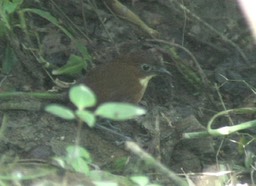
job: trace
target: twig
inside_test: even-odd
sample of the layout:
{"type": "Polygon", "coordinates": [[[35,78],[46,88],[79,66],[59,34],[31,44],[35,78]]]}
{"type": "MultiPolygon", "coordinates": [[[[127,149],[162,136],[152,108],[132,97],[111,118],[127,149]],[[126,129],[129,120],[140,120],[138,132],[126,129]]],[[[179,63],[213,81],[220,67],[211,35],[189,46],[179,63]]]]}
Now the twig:
{"type": "Polygon", "coordinates": [[[118,16],[121,18],[126,20],[137,26],[142,29],[142,30],[148,34],[153,38],[155,38],[159,36],[159,32],[151,28],[145,23],[134,13],[129,9],[117,0],[102,0],[104,4],[118,16]]]}
{"type": "Polygon", "coordinates": [[[150,164],[151,165],[159,171],[164,174],[169,178],[175,182],[179,186],[188,186],[188,183],[183,179],[177,176],[174,172],[170,170],[165,166],[158,161],[153,157],[138,146],[135,142],[127,141],[126,141],[125,145],[127,149],[135,154],[141,158],[146,162],[149,162],[150,164]]]}
{"type": "Polygon", "coordinates": [[[208,83],[207,78],[202,69],[199,63],[193,54],[186,48],[178,44],[162,40],[158,39],[148,39],[145,41],[151,42],[155,42],[164,44],[178,48],[182,50],[188,54],[191,58],[195,65],[201,77],[203,82],[206,87],[209,87],[209,81],[208,83]]]}
{"type": "Polygon", "coordinates": [[[210,25],[204,21],[198,16],[192,12],[186,7],[182,4],[177,1],[175,1],[169,0],[171,4],[173,2],[177,4],[179,8],[187,13],[202,24],[207,28],[217,35],[219,36],[226,42],[232,46],[236,49],[247,64],[249,64],[249,60],[248,59],[240,47],[232,41],[226,37],[210,25]]]}

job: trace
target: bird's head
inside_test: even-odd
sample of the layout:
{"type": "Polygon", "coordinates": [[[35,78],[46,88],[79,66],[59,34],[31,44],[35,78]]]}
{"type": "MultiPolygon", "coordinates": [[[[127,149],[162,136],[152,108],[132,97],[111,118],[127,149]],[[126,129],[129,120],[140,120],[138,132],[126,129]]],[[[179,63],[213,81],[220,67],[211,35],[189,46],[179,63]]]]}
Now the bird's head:
{"type": "Polygon", "coordinates": [[[147,85],[150,79],[155,76],[160,75],[167,75],[171,76],[171,73],[167,70],[166,69],[162,60],[160,56],[151,51],[136,51],[128,54],[124,55],[117,59],[118,62],[124,63],[127,65],[127,69],[132,69],[134,70],[130,70],[133,75],[139,78],[139,82],[140,81],[142,85],[147,85]]]}

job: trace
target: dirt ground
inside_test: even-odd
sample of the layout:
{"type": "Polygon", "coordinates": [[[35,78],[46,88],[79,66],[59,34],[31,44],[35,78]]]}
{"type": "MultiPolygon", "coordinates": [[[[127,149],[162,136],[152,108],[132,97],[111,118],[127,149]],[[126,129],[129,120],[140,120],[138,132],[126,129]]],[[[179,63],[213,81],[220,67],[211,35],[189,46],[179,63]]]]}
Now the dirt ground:
{"type": "MultiPolygon", "coordinates": [[[[89,67],[109,62],[120,54],[139,48],[146,50],[154,48],[162,53],[167,69],[172,73],[172,77],[156,77],[151,81],[144,97],[140,104],[148,110],[147,114],[139,118],[125,122],[113,122],[112,125],[123,134],[131,137],[145,150],[161,161],[166,166],[177,173],[198,173],[220,171],[217,165],[224,165],[226,171],[235,171],[237,166],[243,167],[244,172],[240,173],[237,182],[251,183],[256,177],[250,176],[244,164],[246,153],[251,152],[255,155],[255,131],[251,130],[238,133],[225,137],[211,137],[186,140],[181,137],[184,132],[198,131],[205,130],[207,123],[213,115],[223,110],[242,107],[254,107],[256,79],[255,47],[253,39],[238,6],[235,1],[213,1],[207,0],[187,1],[140,0],[128,1],[120,1],[137,15],[151,28],[158,31],[157,37],[150,35],[137,26],[119,17],[101,1],[53,0],[49,1],[24,1],[23,6],[47,11],[57,18],[74,36],[73,41],[54,25],[34,14],[27,15],[29,34],[32,40],[32,46],[28,42],[25,34],[20,29],[16,28],[17,41],[22,48],[26,57],[23,61],[29,61],[27,68],[20,60],[14,67],[9,75],[1,74],[1,92],[19,91],[32,92],[49,90],[55,85],[46,72],[51,73],[52,69],[45,68],[38,61],[38,56],[42,57],[48,62],[60,67],[65,64],[71,54],[79,54],[75,44],[78,40],[87,48],[92,57],[89,67]],[[182,9],[182,1],[187,10],[182,9]]],[[[52,157],[65,155],[65,147],[75,143],[77,122],[62,120],[42,111],[6,110],[0,112],[0,117],[7,116],[7,122],[0,147],[0,153],[9,157],[18,157],[22,159],[47,160],[52,157]]],[[[107,170],[114,174],[124,175],[139,174],[146,174],[151,175],[152,181],[156,180],[163,185],[174,185],[169,179],[155,171],[150,169],[136,156],[125,149],[121,138],[102,130],[89,128],[84,126],[81,132],[81,146],[89,150],[93,158],[93,163],[103,170],[107,170]],[[118,168],[119,161],[126,161],[122,168],[118,168]]],[[[232,116],[231,120],[235,124],[254,119],[254,114],[232,116]]],[[[12,102],[31,105],[41,101],[30,98],[12,98],[12,102]]],[[[216,127],[230,125],[230,118],[224,117],[216,121],[216,127]]],[[[0,59],[4,59],[4,49],[8,42],[4,39],[0,39],[0,59]]],[[[206,176],[200,174],[191,178],[200,185],[208,185],[201,180],[206,176]]],[[[80,77],[57,76],[62,80],[69,82],[80,77]]],[[[204,179],[209,181],[213,177],[204,179]]]]}

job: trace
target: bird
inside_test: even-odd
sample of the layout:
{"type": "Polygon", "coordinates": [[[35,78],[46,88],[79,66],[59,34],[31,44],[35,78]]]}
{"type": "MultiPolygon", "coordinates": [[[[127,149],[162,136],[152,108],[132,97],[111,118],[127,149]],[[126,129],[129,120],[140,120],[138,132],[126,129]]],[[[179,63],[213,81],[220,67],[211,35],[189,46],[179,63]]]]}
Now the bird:
{"type": "Polygon", "coordinates": [[[155,76],[163,74],[168,75],[172,74],[165,68],[163,64],[152,51],[146,50],[137,50],[137,51],[124,54],[120,56],[111,62],[96,66],[96,67],[88,72],[85,77],[80,81],[91,89],[96,94],[97,100],[97,105],[107,102],[125,102],[134,104],[138,104],[142,99],[147,87],[150,80],[155,76]]]}

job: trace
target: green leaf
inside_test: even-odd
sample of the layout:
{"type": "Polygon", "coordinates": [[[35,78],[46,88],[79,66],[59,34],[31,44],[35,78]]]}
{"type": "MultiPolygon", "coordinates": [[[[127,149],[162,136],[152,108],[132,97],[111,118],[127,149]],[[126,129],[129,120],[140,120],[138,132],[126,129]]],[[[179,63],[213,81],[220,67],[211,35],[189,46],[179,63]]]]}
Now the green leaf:
{"type": "Polygon", "coordinates": [[[86,62],[91,61],[91,56],[88,51],[86,47],[85,48],[84,43],[77,41],[79,42],[74,43],[76,44],[76,46],[80,52],[82,54],[83,58],[86,62]]]}
{"type": "Polygon", "coordinates": [[[96,98],[92,90],[89,88],[81,84],[75,86],[70,89],[69,96],[71,101],[79,110],[83,110],[84,108],[94,106],[96,103],[96,98]]]}
{"type": "Polygon", "coordinates": [[[244,163],[246,168],[249,169],[251,168],[254,162],[255,156],[255,154],[250,151],[246,151],[245,158],[245,159],[244,163]]]}
{"type": "MultiPolygon", "coordinates": [[[[4,36],[8,31],[9,28],[10,30],[10,26],[7,21],[7,23],[5,22],[8,20],[2,20],[4,19],[0,20],[0,38],[4,36]]],[[[0,17],[2,17],[1,14],[0,12],[0,17]]]]}
{"type": "Polygon", "coordinates": [[[61,168],[65,168],[66,164],[65,159],[61,157],[53,157],[53,161],[54,159],[61,168]]]}
{"type": "Polygon", "coordinates": [[[118,184],[114,182],[108,181],[93,181],[93,183],[97,186],[118,186],[118,184]]]}
{"type": "Polygon", "coordinates": [[[17,62],[18,61],[15,53],[12,48],[11,49],[8,45],[5,49],[5,54],[2,66],[3,73],[8,74],[10,73],[13,68],[13,67],[17,62]]]}
{"type": "Polygon", "coordinates": [[[30,12],[38,15],[43,18],[47,20],[56,26],[61,30],[71,39],[73,39],[73,37],[64,27],[60,25],[59,21],[53,16],[49,13],[49,12],[38,9],[30,8],[25,8],[27,9],[22,9],[22,12],[30,12]]]}
{"type": "Polygon", "coordinates": [[[113,165],[113,169],[118,172],[120,172],[124,171],[127,166],[127,162],[129,158],[125,156],[121,157],[117,159],[112,163],[114,163],[113,165]]]}
{"type": "Polygon", "coordinates": [[[23,2],[23,0],[13,0],[12,2],[10,1],[4,1],[4,3],[3,7],[5,11],[9,14],[14,13],[19,7],[23,2]]]}
{"type": "Polygon", "coordinates": [[[74,158],[71,164],[72,168],[76,171],[81,173],[85,173],[83,174],[88,175],[90,168],[89,170],[89,166],[88,163],[81,158],[76,158],[75,160],[74,158]]]}
{"type": "Polygon", "coordinates": [[[101,105],[96,109],[95,114],[102,117],[118,121],[124,120],[131,119],[144,114],[146,113],[145,109],[142,108],[131,104],[125,103],[116,103],[112,102],[114,103],[106,103],[101,105]]]}
{"type": "Polygon", "coordinates": [[[76,113],[76,115],[90,127],[94,127],[95,125],[96,119],[94,115],[90,112],[85,110],[77,110],[76,113]]]}
{"type": "Polygon", "coordinates": [[[55,104],[51,104],[51,105],[46,106],[45,111],[46,111],[56,116],[60,117],[64,119],[69,120],[75,119],[75,115],[74,115],[73,111],[66,107],[59,105],[55,104]]]}
{"type": "Polygon", "coordinates": [[[140,186],[146,186],[149,182],[149,178],[145,176],[134,176],[130,178],[132,179],[131,180],[136,183],[140,186]]]}
{"type": "Polygon", "coordinates": [[[68,164],[72,166],[72,167],[75,171],[83,173],[87,175],[89,172],[89,168],[88,163],[92,162],[91,161],[91,158],[89,152],[85,149],[79,146],[68,146],[66,150],[67,152],[67,159],[66,159],[68,164]]]}
{"type": "Polygon", "coordinates": [[[67,154],[69,158],[76,158],[80,157],[91,162],[91,160],[90,153],[85,149],[83,147],[71,145],[72,146],[69,146],[66,148],[67,154]]]}
{"type": "Polygon", "coordinates": [[[75,55],[71,55],[68,60],[67,64],[66,64],[63,66],[57,69],[52,71],[52,74],[55,75],[72,75],[81,74],[82,70],[85,68],[86,64],[86,62],[79,56],[75,55]]]}

